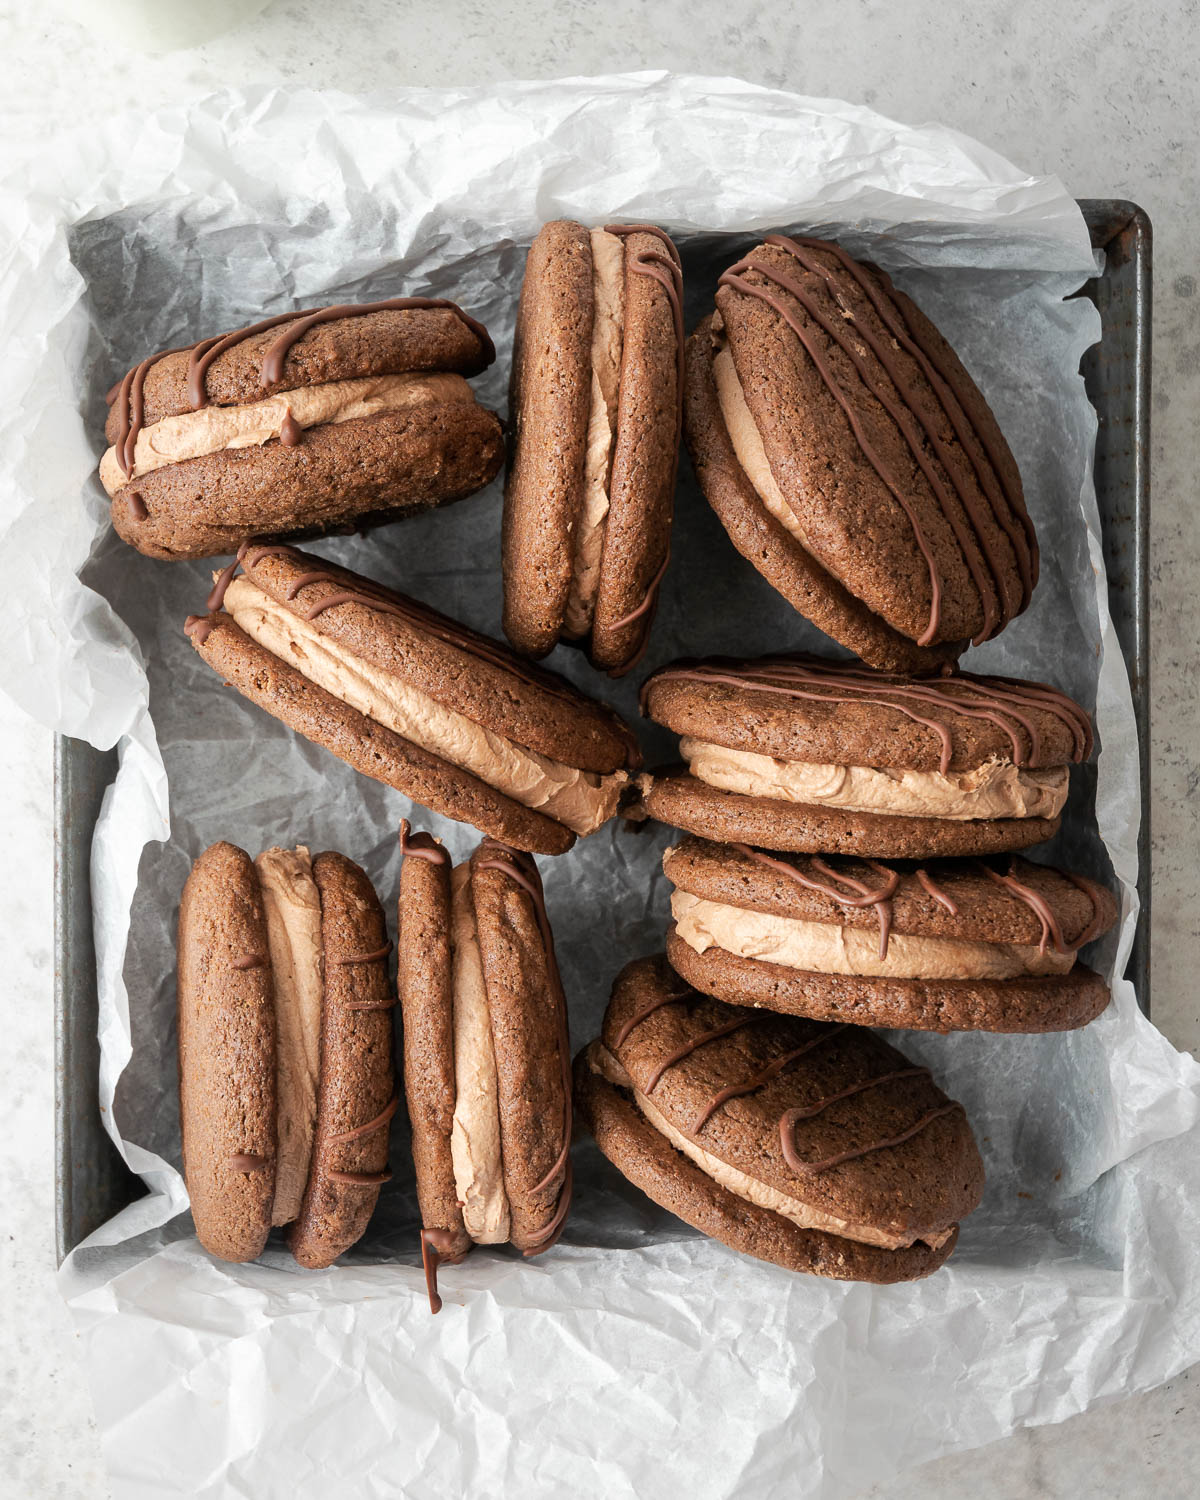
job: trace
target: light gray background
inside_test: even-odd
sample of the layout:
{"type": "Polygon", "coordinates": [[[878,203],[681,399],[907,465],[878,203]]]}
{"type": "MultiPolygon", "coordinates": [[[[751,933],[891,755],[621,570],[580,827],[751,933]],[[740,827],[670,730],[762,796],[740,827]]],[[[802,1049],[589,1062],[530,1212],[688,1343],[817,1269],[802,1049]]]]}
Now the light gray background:
{"type": "MultiPolygon", "coordinates": [[[[1200,964],[1200,691],[1197,686],[1200,524],[1195,498],[1200,371],[1196,241],[1200,230],[1200,5],[1191,0],[1115,4],[1112,0],[980,0],[959,7],[935,0],[525,0],[277,0],[242,29],[195,50],[150,59],[85,31],[37,1],[0,2],[0,155],[31,151],[52,121],[85,122],[113,109],[181,103],[220,84],[287,83],[358,91],[392,85],[560,76],[653,67],[731,74],[803,93],[859,100],[911,124],[937,119],[980,138],[1032,172],[1057,173],[1076,196],[1128,196],[1149,209],[1156,235],[1154,511],[1152,522],[1155,1020],[1179,1046],[1200,1047],[1200,1012],[1193,975],[1200,964]]],[[[0,826],[0,886],[7,920],[0,929],[0,971],[8,980],[0,1091],[7,1113],[0,1162],[0,1498],[94,1500],[108,1495],[72,1333],[52,1281],[51,738],[0,699],[0,778],[8,793],[0,826]]],[[[995,1500],[1122,1495],[1127,1500],[1192,1496],[1200,1450],[1200,1382],[1185,1376],[1158,1391],[911,1472],[869,1492],[874,1500],[995,1500]]]]}

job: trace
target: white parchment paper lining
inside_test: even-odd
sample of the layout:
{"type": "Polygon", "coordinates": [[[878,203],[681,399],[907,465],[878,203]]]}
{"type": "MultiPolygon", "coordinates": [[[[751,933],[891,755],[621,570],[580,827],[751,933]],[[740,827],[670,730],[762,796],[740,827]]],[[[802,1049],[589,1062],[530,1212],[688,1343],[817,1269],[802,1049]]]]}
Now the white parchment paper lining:
{"type": "MultiPolygon", "coordinates": [[[[408,807],[223,690],[182,639],[181,618],[204,598],[205,566],[152,564],[114,541],[94,472],[108,383],[142,354],[298,304],[424,291],[454,295],[493,329],[501,356],[479,393],[501,410],[523,249],[547,217],[654,219],[685,244],[689,326],[703,311],[718,272],[761,229],[830,230],[888,267],[949,335],[995,407],[1021,465],[1043,548],[1043,578],[1031,610],[969,664],[1049,678],[1094,708],[1103,747],[1094,773],[1076,775],[1069,833],[1047,850],[1118,883],[1124,920],[1091,961],[1122,973],[1135,919],[1137,768],[1128,681],[1107,614],[1090,458],[1096,424],[1076,369],[1099,324],[1088,302],[1065,299],[1093,268],[1084,223],[1058,181],[1033,178],[951,130],[901,127],[864,109],[713,79],[644,75],[354,99],[313,93],[233,95],[48,141],[34,171],[0,182],[0,469],[9,629],[2,684],[45,724],[122,752],[93,849],[105,1122],[150,1194],[93,1236],[61,1273],[90,1373],[114,1496],[558,1496],[843,1496],[903,1467],[1163,1381],[1200,1356],[1200,1070],[1144,1021],[1122,980],[1107,1014],[1082,1034],[1043,1038],[906,1036],[901,1042],[967,1104],[988,1163],[989,1191],[948,1268],[917,1286],[873,1289],[785,1275],[690,1233],[580,1147],[578,1206],[563,1244],[538,1261],[482,1251],[445,1276],[446,1312],[431,1320],[423,1299],[402,1127],[392,1144],[398,1171],[369,1238],[335,1270],[303,1274],[277,1249],[253,1267],[214,1264],[192,1239],[177,1169],[171,927],[187,863],[214,838],[339,848],[365,863],[390,908],[396,887],[395,822],[408,807]]],[[[658,863],[667,834],[608,829],[544,869],[579,1044],[593,1032],[619,962],[659,946],[666,907],[658,863]]],[[[677,654],[820,646],[820,641],[733,552],[683,467],[673,561],[646,669],[677,654]]],[[[497,629],[499,486],[449,512],[316,547],[486,628],[497,629]]],[[[563,651],[555,665],[633,714],[634,684],[612,686],[563,651]]],[[[461,856],[474,835],[417,812],[461,856]]],[[[648,753],[667,755],[670,739],[648,729],[648,753]]]]}

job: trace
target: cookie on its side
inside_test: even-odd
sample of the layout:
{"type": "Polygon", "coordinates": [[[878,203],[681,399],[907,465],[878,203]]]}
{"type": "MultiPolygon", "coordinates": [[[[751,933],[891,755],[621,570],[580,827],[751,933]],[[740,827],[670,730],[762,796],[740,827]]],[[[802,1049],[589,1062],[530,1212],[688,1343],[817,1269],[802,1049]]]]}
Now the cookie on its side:
{"type": "Polygon", "coordinates": [[[649,677],[642,691],[643,711],[679,734],[687,767],[641,777],[643,803],[650,816],[706,838],[786,851],[916,859],[1007,852],[1030,847],[1055,835],[1069,788],[1069,766],[1087,759],[1094,743],[1089,715],[1078,705],[1048,684],[959,673],[919,680],[805,655],[741,661],[718,659],[676,662],[649,677]]]}
{"type": "Polygon", "coordinates": [[[681,272],[678,253],[668,236],[652,225],[615,225],[591,229],[565,219],[544,225],[528,253],[518,316],[510,394],[512,444],[505,498],[503,552],[505,633],[516,648],[531,657],[545,656],[561,639],[583,644],[593,664],[615,675],[629,669],[646,647],[659,586],[669,557],[674,485],[681,431],[684,369],[681,272]]]}
{"type": "Polygon", "coordinates": [[[1078,1028],[1093,1020],[1108,1004],[1109,991],[1101,977],[1076,959],[1080,949],[1114,925],[1118,906],[1108,891],[1087,878],[1016,858],[1002,861],[946,861],[931,867],[892,865],[869,859],[770,854],[741,844],[716,844],[691,836],[664,854],[664,869],[674,888],[667,950],[669,961],[688,984],[727,1001],[856,1025],[949,1031],[1042,1032],[1078,1028]]]}
{"type": "Polygon", "coordinates": [[[511,1243],[529,1256],[553,1246],[565,1223],[571,1196],[571,1080],[566,1008],[540,878],[532,858],[486,838],[467,862],[454,869],[448,853],[428,833],[409,834],[406,823],[401,829],[403,860],[399,909],[398,986],[403,1019],[405,1084],[422,1221],[421,1244],[431,1309],[438,1312],[437,1267],[458,1261],[475,1244],[511,1243]]]}
{"type": "Polygon", "coordinates": [[[417,297],[279,315],[242,330],[151,356],[137,365],[109,392],[108,447],[100,462],[100,477],[111,499],[113,525],[121,537],[144,554],[166,560],[227,554],[249,538],[319,536],[345,527],[379,524],[465,497],[489,483],[501,466],[504,446],[498,417],[478,404],[465,378],[491,365],[495,351],[485,328],[451,301],[417,297]]]}
{"type": "Polygon", "coordinates": [[[197,1235],[208,1251],[229,1261],[253,1260],[263,1251],[271,1226],[287,1227],[288,1245],[301,1266],[325,1268],[362,1236],[387,1177],[388,1125],[397,1106],[392,1063],[392,1026],[386,960],[391,948],[379,902],[363,870],[340,854],[272,848],[253,860],[236,846],[221,841],[197,858],[183,890],[178,931],[179,1072],[184,1168],[197,1235]]]}
{"type": "Polygon", "coordinates": [[[990,639],[1028,605],[1037,578],[1038,552],[1016,464],[988,405],[958,358],[927,318],[877,268],[857,263],[836,243],[773,235],[721,275],[714,314],[699,325],[689,342],[685,421],[688,441],[701,486],[736,547],[800,613],[873,667],[926,674],[957,658],[968,642],[990,639]]]}
{"type": "Polygon", "coordinates": [[[572,688],[565,680],[524,662],[506,647],[360,575],[283,545],[242,547],[236,562],[218,576],[207,615],[189,617],[185,627],[198,653],[239,692],[299,733],[373,777],[428,807],[527,851],[560,853],[612,817],[639,757],[635,738],[616,713],[572,688]]]}
{"type": "Polygon", "coordinates": [[[983,1188],[983,1165],[961,1106],[946,1098],[929,1075],[869,1031],[727,1005],[692,991],[659,956],[629,963],[616,980],[600,1038],[576,1057],[575,1088],[579,1110],[605,1155],[651,1198],[700,1230],[739,1251],[789,1269],[838,1279],[888,1283],[918,1279],[936,1270],[955,1248],[959,1221],[977,1207],[983,1188]]]}

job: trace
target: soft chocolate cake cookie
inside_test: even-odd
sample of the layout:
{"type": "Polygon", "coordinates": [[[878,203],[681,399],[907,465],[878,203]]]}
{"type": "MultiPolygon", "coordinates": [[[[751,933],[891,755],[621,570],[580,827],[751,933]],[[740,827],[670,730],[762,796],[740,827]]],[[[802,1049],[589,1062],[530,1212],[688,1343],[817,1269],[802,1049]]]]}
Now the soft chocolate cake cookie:
{"type": "Polygon", "coordinates": [[[241,330],[148,357],[112,388],[100,477],[112,501],[112,521],[121,538],[149,556],[170,560],[228,554],[249,538],[318,536],[346,527],[384,523],[473,494],[496,475],[504,458],[501,428],[497,416],[479,405],[466,379],[491,365],[495,351],[485,328],[450,301],[417,297],[283,314],[241,330]]]}
{"type": "Polygon", "coordinates": [[[530,1256],[554,1245],[565,1223],[571,1196],[572,1097],[566,1007],[539,875],[531,858],[488,837],[467,862],[452,869],[449,854],[427,833],[410,834],[403,823],[398,982],[403,1021],[405,1084],[422,1221],[421,1245],[432,1312],[438,1312],[437,1265],[458,1261],[475,1244],[511,1243],[530,1256]]]}
{"type": "Polygon", "coordinates": [[[210,1253],[229,1261],[253,1260],[263,1251],[271,1226],[286,1226],[288,1246],[301,1266],[325,1268],[362,1236],[388,1176],[388,1125],[398,1105],[392,1061],[392,1006],[386,961],[391,949],[380,904],[363,870],[340,854],[271,848],[256,859],[221,841],[197,858],[183,890],[178,928],[178,1043],[184,1169],[197,1236],[210,1253]]]}
{"type": "Polygon", "coordinates": [[[969,642],[990,639],[1028,605],[1037,577],[1039,555],[1016,464],[991,411],[969,374],[933,325],[881,270],[855,261],[835,243],[773,235],[721,275],[714,314],[701,323],[689,341],[684,425],[700,485],[737,548],[800,613],[873,667],[925,674],[956,658],[969,642]]]}
{"type": "Polygon", "coordinates": [[[547,654],[560,639],[584,644],[594,665],[615,674],[628,670],[646,646],[659,585],[667,565],[681,423],[684,370],[681,273],[678,252],[663,231],[648,225],[614,225],[590,230],[569,220],[544,225],[528,254],[518,316],[510,394],[511,454],[503,514],[504,631],[517,649],[533,658],[547,654]]]}
{"type": "Polygon", "coordinates": [[[359,575],[289,546],[243,546],[233,564],[217,577],[207,616],[189,616],[185,628],[198,652],[231,686],[294,730],[423,805],[529,852],[560,853],[611,818],[639,758],[636,739],[616,713],[572,688],[565,680],[524,662],[507,648],[414,601],[359,575]]]}
{"type": "Polygon", "coordinates": [[[855,854],[881,859],[990,854],[1027,848],[1055,835],[1069,788],[1069,767],[1088,758],[1094,741],[1087,712],[1058,690],[1041,683],[955,672],[926,680],[876,672],[856,664],[793,655],[737,662],[718,658],[674,663],[649,677],[641,693],[645,713],[681,735],[680,750],[688,765],[641,777],[642,801],[650,816],[709,839],[797,852],[855,854]]]}
{"type": "Polygon", "coordinates": [[[914,1280],[937,1270],[955,1247],[959,1222],[979,1204],[984,1178],[979,1152],[961,1106],[946,1097],[928,1074],[869,1031],[732,1006],[690,990],[661,956],[630,962],[616,980],[600,1038],[579,1054],[575,1066],[576,1105],[604,1154],[655,1202],[734,1249],[792,1270],[839,1279],[886,1283],[914,1280]]]}
{"type": "Polygon", "coordinates": [[[718,844],[690,836],[664,854],[664,869],[674,888],[666,954],[687,983],[726,1001],[861,1025],[946,1031],[1043,1032],[1083,1027],[1106,1007],[1110,992],[1101,977],[1076,959],[1080,949],[1114,925],[1118,906],[1107,890],[1086,878],[1013,857],[991,862],[962,860],[915,867],[854,858],[772,854],[740,844],[718,844]]]}

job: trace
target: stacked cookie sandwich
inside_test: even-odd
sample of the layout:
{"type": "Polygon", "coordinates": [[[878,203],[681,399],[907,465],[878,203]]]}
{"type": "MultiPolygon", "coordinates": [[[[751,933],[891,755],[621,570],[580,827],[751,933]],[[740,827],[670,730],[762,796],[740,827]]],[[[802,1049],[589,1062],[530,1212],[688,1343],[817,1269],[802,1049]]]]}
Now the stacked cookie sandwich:
{"type": "Polygon", "coordinates": [[[486,329],[451,301],[403,296],[371,304],[334,306],[281,316],[141,360],[111,391],[100,477],[111,500],[112,524],[123,539],[148,556],[170,560],[229,554],[250,537],[318,536],[340,529],[389,521],[470,495],[493,479],[503,462],[502,434],[497,416],[480,406],[465,378],[490,366],[496,354],[486,329]]]}
{"type": "Polygon", "coordinates": [[[566,1007],[540,879],[532,858],[485,838],[468,862],[456,866],[432,836],[401,827],[403,862],[399,911],[398,982],[403,1019],[405,1084],[422,1221],[421,1244],[431,1308],[438,1312],[437,1266],[457,1261],[475,1244],[511,1243],[529,1256],[553,1246],[565,1223],[571,1196],[572,1097],[566,1007]]]}
{"type": "Polygon", "coordinates": [[[532,657],[544,656],[561,639],[583,644],[595,666],[616,675],[628,670],[645,650],[659,586],[667,566],[682,415],[684,347],[681,260],[670,238],[655,226],[632,224],[590,229],[569,220],[545,225],[531,247],[525,270],[515,340],[510,398],[512,450],[505,497],[503,550],[504,630],[516,649],[532,657]]]}
{"type": "Polygon", "coordinates": [[[189,617],[185,627],[198,653],[249,700],[358,769],[423,804],[525,851],[560,853],[611,818],[638,759],[636,739],[616,714],[553,674],[531,666],[498,643],[366,578],[287,546],[247,546],[217,579],[207,615],[189,617]]]}
{"type": "Polygon", "coordinates": [[[222,841],[197,858],[183,890],[178,929],[178,1028],[180,1100],[184,1169],[197,1235],[207,1250],[226,1261],[246,1261],[261,1255],[272,1227],[286,1227],[288,1246],[301,1266],[325,1268],[361,1237],[388,1176],[388,1126],[397,1106],[392,1059],[392,1020],[386,961],[391,949],[379,900],[362,870],[341,854],[272,848],[255,859],[222,841]]]}

